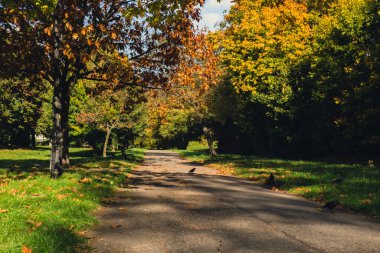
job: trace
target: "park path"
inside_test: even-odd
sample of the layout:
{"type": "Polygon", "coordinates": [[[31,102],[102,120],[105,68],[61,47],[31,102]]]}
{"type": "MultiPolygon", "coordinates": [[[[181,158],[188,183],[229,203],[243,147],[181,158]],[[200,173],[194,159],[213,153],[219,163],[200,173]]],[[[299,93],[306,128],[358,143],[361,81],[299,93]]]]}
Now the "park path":
{"type": "Polygon", "coordinates": [[[380,252],[380,222],[358,215],[337,211],[335,215],[318,211],[316,203],[294,196],[267,190],[247,180],[221,175],[214,169],[195,165],[182,159],[173,151],[147,151],[144,163],[134,170],[131,187],[127,189],[121,189],[117,194],[98,214],[100,224],[86,233],[95,252],[125,252],[129,253],[192,252],[211,253],[258,252],[380,252]],[[187,171],[196,166],[196,174],[188,176],[187,171]]]}

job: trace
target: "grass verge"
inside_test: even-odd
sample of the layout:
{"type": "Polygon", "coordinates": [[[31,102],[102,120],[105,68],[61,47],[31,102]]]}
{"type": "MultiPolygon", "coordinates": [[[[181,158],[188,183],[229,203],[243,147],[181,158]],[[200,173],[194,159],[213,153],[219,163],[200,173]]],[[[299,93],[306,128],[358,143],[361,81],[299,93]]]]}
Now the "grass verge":
{"type": "Polygon", "coordinates": [[[380,218],[380,167],[355,164],[341,164],[321,162],[296,160],[288,160],[268,158],[253,156],[246,156],[230,154],[222,154],[215,157],[209,157],[207,148],[198,143],[190,143],[188,150],[177,150],[184,158],[217,168],[221,171],[225,173],[252,180],[259,183],[264,183],[271,173],[275,174],[276,179],[285,183],[279,188],[291,193],[296,194],[321,203],[333,200],[337,200],[346,208],[353,210],[372,216],[380,218]],[[337,178],[339,173],[346,176],[345,180],[339,184],[331,182],[337,178]]]}
{"type": "Polygon", "coordinates": [[[103,199],[112,196],[115,187],[126,185],[128,174],[135,165],[142,161],[144,154],[143,150],[137,149],[130,150],[125,160],[117,153],[108,158],[93,157],[91,149],[75,148],[70,149],[72,167],[65,172],[61,178],[57,180],[50,179],[48,169],[50,152],[48,148],[40,147],[35,150],[0,150],[0,252],[20,252],[23,247],[26,252],[31,249],[35,252],[80,252],[87,251],[85,241],[80,232],[97,222],[91,213],[101,204],[103,199]]]}

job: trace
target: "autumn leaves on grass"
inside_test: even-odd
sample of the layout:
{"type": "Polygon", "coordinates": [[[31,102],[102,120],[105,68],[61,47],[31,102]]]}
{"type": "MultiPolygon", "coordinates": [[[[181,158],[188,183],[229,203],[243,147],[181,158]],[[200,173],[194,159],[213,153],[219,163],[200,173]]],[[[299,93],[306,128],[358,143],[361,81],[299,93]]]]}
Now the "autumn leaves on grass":
{"type": "MultiPolygon", "coordinates": [[[[76,248],[85,246],[82,231],[96,222],[91,212],[102,204],[105,198],[110,198],[115,187],[126,184],[128,179],[128,171],[143,157],[142,153],[128,150],[128,154],[134,162],[127,161],[118,156],[108,162],[104,160],[91,157],[81,158],[85,163],[79,164],[74,162],[75,168],[58,180],[50,180],[47,174],[35,172],[30,168],[30,172],[22,171],[29,163],[14,159],[14,163],[20,164],[20,170],[3,172],[5,157],[21,157],[17,154],[23,153],[25,158],[44,159],[47,152],[28,150],[8,150],[0,154],[0,178],[3,182],[0,187],[0,242],[0,252],[6,252],[14,250],[25,252],[61,252],[63,248],[72,253],[76,248]],[[113,164],[112,169],[104,168],[108,164],[113,164]]],[[[80,155],[86,154],[92,155],[87,149],[72,149],[80,155]]],[[[120,209],[124,212],[128,209],[120,209]]]]}

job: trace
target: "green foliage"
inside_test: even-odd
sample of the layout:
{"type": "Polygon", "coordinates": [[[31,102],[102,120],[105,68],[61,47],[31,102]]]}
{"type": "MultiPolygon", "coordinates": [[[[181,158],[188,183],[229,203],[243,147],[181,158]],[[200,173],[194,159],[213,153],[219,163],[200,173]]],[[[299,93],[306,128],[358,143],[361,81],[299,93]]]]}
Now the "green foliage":
{"type": "Polygon", "coordinates": [[[163,115],[156,114],[151,111],[151,115],[149,115],[148,129],[146,131],[145,135],[144,146],[152,148],[166,149],[171,148],[186,148],[188,143],[190,139],[190,120],[191,112],[181,109],[177,109],[171,108],[163,115]]]}
{"type": "Polygon", "coordinates": [[[0,147],[32,147],[36,144],[33,141],[33,137],[36,130],[37,122],[42,112],[41,106],[46,97],[44,93],[43,94],[44,85],[39,84],[26,80],[10,80],[2,79],[0,83],[0,133],[1,137],[0,142],[0,147]]]}
{"type": "Polygon", "coordinates": [[[379,5],[378,1],[370,0],[307,1],[247,1],[237,1],[226,18],[227,24],[224,30],[218,32],[220,57],[225,69],[226,81],[222,83],[209,106],[215,112],[216,118],[221,124],[218,130],[219,149],[226,152],[262,153],[283,154],[298,156],[317,156],[353,154],[370,158],[379,155],[377,151],[380,147],[380,127],[379,123],[380,105],[377,98],[380,93],[379,80],[380,67],[378,59],[380,30],[379,5]]]}
{"type": "Polygon", "coordinates": [[[72,124],[78,131],[78,137],[82,137],[82,139],[94,149],[95,153],[99,153],[103,145],[109,144],[104,142],[107,134],[115,133],[117,135],[113,137],[114,141],[118,140],[123,145],[131,144],[136,137],[140,136],[145,129],[146,123],[146,114],[145,95],[142,89],[133,87],[124,89],[119,91],[107,90],[98,94],[94,92],[88,83],[79,99],[76,113],[72,113],[73,117],[76,116],[72,124]],[[88,94],[85,100],[82,98],[88,94]]]}
{"type": "Polygon", "coordinates": [[[295,93],[291,106],[293,110],[293,119],[296,124],[292,125],[291,133],[293,144],[299,145],[298,149],[302,149],[307,145],[311,145],[314,151],[345,153],[359,152],[374,155],[380,144],[379,140],[379,123],[377,119],[380,114],[380,108],[375,98],[379,92],[379,66],[375,56],[379,51],[379,27],[380,21],[378,13],[380,6],[374,1],[358,1],[351,2],[342,0],[333,5],[328,14],[320,18],[318,24],[315,28],[313,49],[312,54],[293,69],[292,77],[295,93]]]}
{"type": "Polygon", "coordinates": [[[86,249],[85,243],[86,239],[81,236],[80,232],[97,222],[91,213],[111,196],[115,187],[126,187],[128,174],[132,167],[143,160],[143,150],[128,150],[128,160],[124,160],[119,154],[110,159],[93,158],[91,150],[72,148],[72,161],[74,169],[68,170],[63,177],[58,180],[49,180],[46,172],[49,162],[49,148],[39,147],[36,151],[24,150],[3,150],[0,154],[0,243],[0,252],[20,252],[23,245],[27,246],[35,252],[74,252],[86,249]]]}

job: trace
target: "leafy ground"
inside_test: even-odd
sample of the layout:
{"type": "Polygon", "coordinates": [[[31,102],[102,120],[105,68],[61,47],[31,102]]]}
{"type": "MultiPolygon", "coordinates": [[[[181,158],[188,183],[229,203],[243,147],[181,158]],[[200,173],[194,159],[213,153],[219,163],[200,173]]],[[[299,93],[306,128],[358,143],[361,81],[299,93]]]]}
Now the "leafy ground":
{"type": "Polygon", "coordinates": [[[86,251],[85,238],[81,237],[81,231],[97,222],[91,213],[111,196],[116,186],[124,186],[127,182],[128,175],[134,165],[142,161],[144,154],[143,150],[135,149],[129,151],[125,160],[118,154],[114,153],[110,158],[93,157],[91,149],[75,148],[70,149],[72,167],[58,180],[49,179],[48,169],[50,150],[44,147],[40,147],[35,150],[0,150],[0,252],[20,252],[24,246],[24,251],[31,249],[35,252],[71,252],[86,251]]]}
{"type": "Polygon", "coordinates": [[[342,164],[308,161],[304,161],[288,160],[229,154],[222,154],[213,158],[208,155],[208,151],[203,144],[191,142],[187,150],[177,150],[181,155],[190,160],[199,162],[219,169],[226,174],[232,174],[236,176],[253,180],[264,184],[271,172],[275,175],[276,179],[285,183],[279,188],[294,194],[300,195],[321,203],[333,200],[339,200],[343,207],[380,218],[380,167],[371,165],[347,164],[342,164]],[[343,182],[335,185],[332,181],[339,177],[338,172],[347,176],[343,182]]]}

